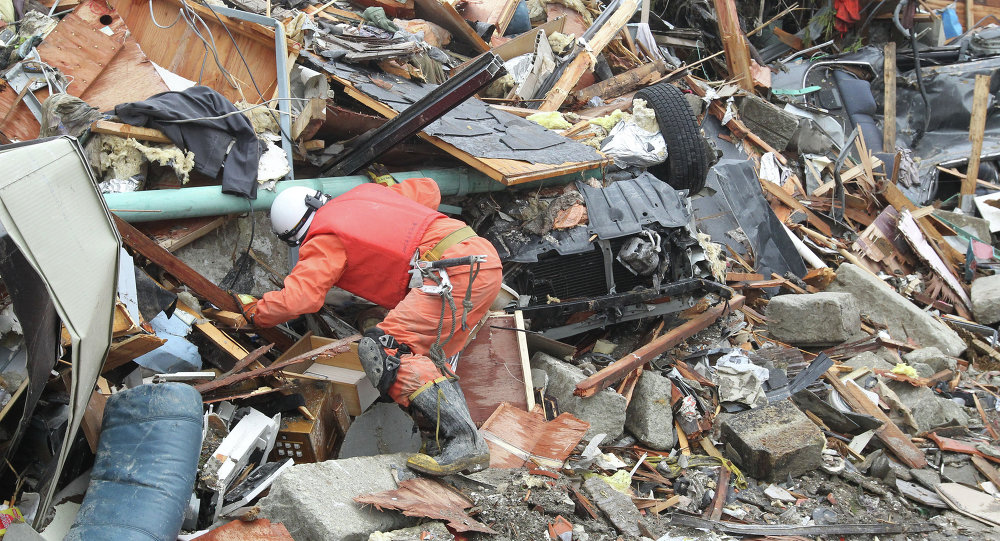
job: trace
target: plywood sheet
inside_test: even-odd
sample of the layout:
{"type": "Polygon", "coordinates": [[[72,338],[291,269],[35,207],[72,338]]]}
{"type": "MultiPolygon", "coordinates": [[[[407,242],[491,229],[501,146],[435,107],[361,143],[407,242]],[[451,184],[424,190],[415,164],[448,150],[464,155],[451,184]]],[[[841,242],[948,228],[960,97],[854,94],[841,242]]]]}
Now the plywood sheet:
{"type": "Polygon", "coordinates": [[[551,421],[546,421],[542,414],[535,412],[526,412],[506,403],[500,406],[479,430],[488,443],[491,454],[490,466],[494,468],[519,468],[523,466],[536,464],[552,468],[559,468],[583,437],[591,425],[568,413],[562,413],[551,421]]]}
{"type": "Polygon", "coordinates": [[[463,352],[458,363],[457,373],[473,419],[478,424],[485,422],[501,403],[508,402],[513,406],[524,411],[528,410],[527,398],[522,373],[522,365],[516,331],[512,330],[515,326],[514,315],[503,315],[489,317],[463,352]]]}
{"type": "MultiPolygon", "coordinates": [[[[160,28],[156,23],[166,27],[177,18],[181,8],[180,0],[138,0],[109,0],[122,16],[132,34],[142,49],[153,62],[181,76],[212,88],[232,101],[244,99],[254,104],[269,99],[275,91],[277,84],[276,62],[273,30],[256,24],[227,18],[193,2],[186,4],[208,27],[222,66],[236,78],[237,89],[230,84],[210,53],[206,56],[206,45],[185,23],[183,19],[168,28],[160,28]]],[[[298,51],[298,44],[289,44],[288,53],[298,51]]],[[[211,46],[213,41],[205,36],[211,46]]]]}

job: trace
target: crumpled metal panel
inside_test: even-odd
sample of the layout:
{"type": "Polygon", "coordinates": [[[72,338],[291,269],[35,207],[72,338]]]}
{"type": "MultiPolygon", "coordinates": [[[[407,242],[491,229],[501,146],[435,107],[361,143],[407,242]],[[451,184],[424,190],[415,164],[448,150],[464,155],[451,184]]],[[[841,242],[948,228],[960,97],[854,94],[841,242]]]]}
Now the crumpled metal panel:
{"type": "Polygon", "coordinates": [[[594,188],[581,182],[577,184],[585,199],[590,223],[589,228],[592,234],[597,234],[600,239],[607,240],[640,233],[645,225],[656,223],[665,228],[685,227],[691,220],[691,211],[685,197],[679,192],[647,172],[634,179],[618,181],[604,188],[594,188]]]}

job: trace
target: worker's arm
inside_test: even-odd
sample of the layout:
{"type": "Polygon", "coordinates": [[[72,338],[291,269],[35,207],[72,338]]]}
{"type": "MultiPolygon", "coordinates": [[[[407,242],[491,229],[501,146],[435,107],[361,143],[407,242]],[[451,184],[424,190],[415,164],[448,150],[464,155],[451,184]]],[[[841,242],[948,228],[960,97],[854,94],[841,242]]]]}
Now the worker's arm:
{"type": "Polygon", "coordinates": [[[272,327],[303,314],[315,313],[323,306],[327,292],[342,276],[346,262],[346,252],[340,240],[334,235],[317,235],[301,246],[299,252],[299,261],[285,279],[283,289],[266,293],[257,303],[254,321],[258,327],[272,327]]]}
{"type": "Polygon", "coordinates": [[[427,178],[410,178],[389,187],[389,189],[394,191],[431,209],[436,211],[440,205],[441,201],[441,195],[439,187],[433,179],[427,178]]]}

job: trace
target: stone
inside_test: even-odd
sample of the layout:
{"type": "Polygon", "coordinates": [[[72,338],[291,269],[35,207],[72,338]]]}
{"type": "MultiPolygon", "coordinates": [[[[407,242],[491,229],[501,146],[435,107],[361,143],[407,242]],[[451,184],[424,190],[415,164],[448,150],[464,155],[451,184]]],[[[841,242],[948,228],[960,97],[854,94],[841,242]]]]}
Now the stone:
{"type": "Polygon", "coordinates": [[[530,363],[532,368],[544,370],[548,376],[548,384],[545,392],[555,398],[561,411],[567,412],[591,424],[583,439],[589,439],[598,434],[606,434],[608,440],[614,440],[623,434],[626,415],[627,402],[625,397],[609,389],[603,390],[590,397],[578,397],[573,394],[577,384],[587,378],[580,369],[568,363],[538,351],[531,359],[530,363]]]}
{"type": "Polygon", "coordinates": [[[979,479],[975,467],[970,463],[966,463],[961,465],[955,466],[946,464],[943,468],[941,476],[943,481],[958,483],[969,486],[974,488],[978,488],[979,479]]]}
{"type": "Polygon", "coordinates": [[[912,339],[922,347],[936,347],[946,354],[952,356],[959,356],[966,350],[965,342],[950,328],[895,291],[886,283],[870,273],[852,264],[847,263],[840,266],[836,273],[836,278],[827,288],[827,292],[845,292],[853,294],[861,313],[876,322],[887,326],[891,337],[898,340],[912,339]]]}
{"type": "Polygon", "coordinates": [[[638,538],[640,532],[638,524],[641,516],[630,496],[617,491],[608,484],[602,477],[592,476],[583,483],[583,488],[596,506],[603,512],[618,531],[622,534],[638,538]]]}
{"type": "Polygon", "coordinates": [[[778,151],[784,150],[798,130],[799,125],[798,118],[767,101],[754,95],[747,95],[740,98],[739,108],[740,118],[752,132],[756,134],[778,151]]]}
{"type": "Polygon", "coordinates": [[[626,411],[625,427],[644,445],[654,450],[670,450],[674,442],[673,417],[671,403],[672,384],[669,379],[656,372],[648,370],[642,373],[634,389],[631,401],[626,411]]]}
{"type": "Polygon", "coordinates": [[[917,349],[903,355],[903,359],[909,364],[923,363],[928,365],[933,369],[935,373],[945,370],[957,370],[957,361],[941,352],[937,347],[926,347],[917,349]]]}
{"type": "Polygon", "coordinates": [[[392,473],[392,467],[405,471],[407,455],[401,453],[294,465],[279,476],[272,485],[267,496],[259,501],[260,517],[284,524],[296,541],[325,541],[329,540],[366,541],[373,531],[391,531],[415,525],[418,519],[391,510],[379,511],[370,506],[363,506],[353,501],[355,496],[397,489],[392,473]]]}
{"type": "Polygon", "coordinates": [[[840,344],[848,340],[860,331],[861,320],[857,303],[849,293],[839,293],[822,292],[811,294],[792,294],[775,296],[769,301],[766,312],[768,320],[768,330],[773,338],[789,344],[823,346],[840,344]]]}
{"type": "Polygon", "coordinates": [[[935,210],[934,214],[961,228],[967,232],[975,236],[981,241],[992,244],[990,226],[987,220],[965,214],[961,214],[953,212],[940,210],[935,210]]]}
{"type": "Polygon", "coordinates": [[[414,453],[420,450],[422,443],[419,431],[412,419],[396,403],[376,403],[354,419],[347,431],[338,456],[339,459],[397,453],[414,453]]]}
{"type": "Polygon", "coordinates": [[[816,425],[790,401],[783,400],[764,407],[752,409],[732,416],[723,421],[721,434],[724,441],[736,455],[731,457],[747,476],[765,480],[778,481],[785,479],[788,475],[795,476],[817,469],[822,465],[822,450],[825,444],[825,438],[816,425]]]}
{"type": "Polygon", "coordinates": [[[918,363],[909,363],[911,367],[915,369],[918,377],[923,378],[929,378],[933,376],[936,372],[931,366],[925,363],[916,362],[918,363]]]}
{"type": "Polygon", "coordinates": [[[892,370],[895,365],[888,362],[874,352],[863,352],[847,360],[843,364],[854,369],[864,368],[884,370],[892,370]]]}
{"type": "Polygon", "coordinates": [[[975,279],[972,284],[971,294],[973,313],[976,322],[982,325],[992,325],[1000,321],[1000,275],[994,275],[975,279]]]}
{"type": "Polygon", "coordinates": [[[934,490],[936,486],[941,483],[941,478],[937,471],[929,468],[911,468],[910,472],[913,478],[921,485],[930,490],[934,490]]]}
{"type": "Polygon", "coordinates": [[[444,541],[453,541],[455,538],[448,530],[446,526],[441,522],[434,521],[432,522],[426,522],[420,525],[388,532],[372,532],[368,538],[368,541],[421,541],[429,539],[444,541]]]}
{"type": "Polygon", "coordinates": [[[888,381],[887,385],[897,396],[902,404],[910,410],[913,418],[917,424],[917,433],[925,432],[941,426],[966,425],[970,419],[963,408],[951,400],[936,395],[930,388],[922,386],[914,386],[905,382],[888,381]]]}

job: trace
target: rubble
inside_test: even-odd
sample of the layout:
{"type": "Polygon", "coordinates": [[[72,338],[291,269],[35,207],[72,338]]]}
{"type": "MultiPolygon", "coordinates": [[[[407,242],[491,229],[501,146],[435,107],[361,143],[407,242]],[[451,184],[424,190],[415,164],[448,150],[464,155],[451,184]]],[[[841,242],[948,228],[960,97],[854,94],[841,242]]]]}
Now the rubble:
{"type": "Polygon", "coordinates": [[[861,318],[857,303],[850,293],[823,292],[806,295],[778,295],[770,299],[765,316],[769,318],[768,331],[777,340],[790,344],[819,346],[826,345],[834,345],[848,341],[860,332],[861,318]]]}
{"type": "Polygon", "coordinates": [[[995,276],[988,276],[976,279],[972,283],[972,288],[971,297],[973,300],[973,311],[976,317],[976,321],[982,324],[987,325],[994,324],[1000,321],[1000,288],[1000,280],[995,276]]]}
{"type": "Polygon", "coordinates": [[[610,439],[616,439],[623,433],[626,418],[627,400],[620,394],[607,390],[598,393],[593,396],[583,398],[573,395],[577,385],[587,378],[580,369],[539,351],[531,359],[531,368],[543,370],[548,376],[545,391],[557,401],[561,411],[565,411],[590,424],[585,437],[589,439],[598,434],[604,434],[610,439]]]}
{"type": "Polygon", "coordinates": [[[672,393],[672,387],[669,379],[654,372],[644,372],[639,377],[626,411],[625,428],[645,445],[654,450],[667,450],[672,448],[675,442],[673,414],[668,398],[672,393]]]}

